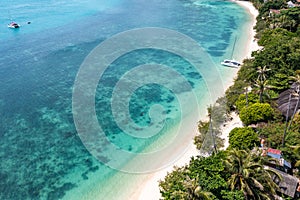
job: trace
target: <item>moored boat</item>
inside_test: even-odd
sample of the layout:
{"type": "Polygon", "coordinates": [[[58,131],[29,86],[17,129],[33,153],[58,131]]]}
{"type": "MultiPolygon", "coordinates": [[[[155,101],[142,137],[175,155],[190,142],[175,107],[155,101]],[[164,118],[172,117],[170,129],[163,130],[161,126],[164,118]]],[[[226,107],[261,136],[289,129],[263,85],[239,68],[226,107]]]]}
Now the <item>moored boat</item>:
{"type": "Polygon", "coordinates": [[[15,22],[10,22],[12,23],[8,24],[8,28],[14,28],[12,29],[19,28],[20,28],[20,25],[15,22]]]}
{"type": "Polygon", "coordinates": [[[236,67],[236,68],[240,66],[242,64],[240,62],[233,60],[226,59],[222,62],[221,63],[222,65],[230,67],[236,67]]]}

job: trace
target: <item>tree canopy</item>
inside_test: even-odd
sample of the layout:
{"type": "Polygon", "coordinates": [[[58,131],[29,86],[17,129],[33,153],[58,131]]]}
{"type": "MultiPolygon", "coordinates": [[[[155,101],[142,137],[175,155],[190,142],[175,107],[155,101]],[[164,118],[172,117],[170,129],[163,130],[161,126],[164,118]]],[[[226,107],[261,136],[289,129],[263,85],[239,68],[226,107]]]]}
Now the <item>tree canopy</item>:
{"type": "MultiPolygon", "coordinates": [[[[238,111],[242,121],[246,126],[261,122],[254,132],[253,128],[246,127],[233,129],[229,135],[229,148],[225,151],[220,151],[209,157],[201,157],[193,158],[187,166],[175,169],[164,178],[159,184],[163,199],[218,199],[222,200],[263,199],[273,199],[276,192],[277,186],[273,181],[272,177],[280,176],[276,171],[264,167],[266,159],[251,151],[258,143],[259,137],[265,138],[267,146],[273,148],[281,150],[285,159],[291,161],[293,167],[298,167],[300,176],[300,156],[299,152],[300,138],[300,130],[299,97],[295,93],[300,94],[295,87],[300,81],[300,7],[288,8],[285,0],[274,0],[270,1],[258,0],[251,0],[259,11],[256,27],[258,43],[262,48],[252,54],[252,58],[244,60],[233,85],[225,93],[226,105],[226,111],[238,111]],[[276,9],[281,10],[272,14],[269,9],[276,9]],[[245,91],[251,86],[252,91],[245,91]],[[281,142],[284,137],[285,145],[281,142]],[[289,110],[289,114],[284,114],[289,110]]],[[[199,122],[199,130],[202,134],[195,138],[195,142],[200,149],[210,125],[208,122],[199,122]]],[[[216,108],[215,117],[212,121],[218,124],[214,128],[216,135],[220,134],[219,126],[225,115],[216,108]]]]}
{"type": "Polygon", "coordinates": [[[253,129],[249,127],[244,127],[240,128],[234,128],[229,134],[229,147],[230,149],[234,148],[239,149],[245,149],[243,150],[249,149],[253,149],[254,147],[259,145],[259,138],[257,133],[253,131],[253,129]]]}
{"type": "Polygon", "coordinates": [[[266,122],[269,120],[271,120],[274,114],[273,114],[274,112],[270,104],[266,103],[255,103],[251,105],[242,109],[240,113],[240,118],[245,125],[256,124],[254,123],[262,122],[266,122]]]}

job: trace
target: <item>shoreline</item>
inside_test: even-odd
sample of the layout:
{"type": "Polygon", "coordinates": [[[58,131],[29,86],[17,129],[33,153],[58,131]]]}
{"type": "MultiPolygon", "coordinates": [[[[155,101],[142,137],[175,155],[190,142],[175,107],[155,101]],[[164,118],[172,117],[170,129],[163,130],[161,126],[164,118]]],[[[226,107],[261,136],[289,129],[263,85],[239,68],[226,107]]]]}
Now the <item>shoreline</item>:
{"type": "MultiPolygon", "coordinates": [[[[193,142],[193,138],[187,138],[179,144],[185,147],[185,152],[180,154],[175,151],[171,153],[170,157],[177,157],[176,161],[170,165],[158,171],[144,174],[132,174],[124,172],[118,173],[112,177],[110,179],[106,184],[114,184],[120,186],[117,190],[111,190],[108,188],[101,188],[97,179],[97,175],[90,178],[91,184],[81,188],[75,193],[70,193],[63,199],[93,199],[138,200],[157,200],[162,198],[159,189],[159,181],[164,179],[164,177],[176,167],[180,167],[189,164],[191,157],[195,157],[200,154],[193,142]],[[88,193],[84,193],[84,191],[89,191],[88,193]]],[[[254,39],[255,31],[252,29],[256,22],[256,17],[255,13],[259,14],[250,2],[238,1],[231,1],[240,5],[242,9],[249,13],[249,19],[240,31],[247,35],[245,39],[240,42],[244,48],[238,49],[239,55],[239,59],[243,60],[243,59],[251,57],[251,52],[260,49],[254,39]]],[[[206,119],[206,115],[208,102],[204,101],[202,105],[206,105],[200,110],[204,110],[196,115],[196,116],[192,114],[186,117],[187,123],[183,124],[186,131],[192,131],[188,134],[194,136],[198,134],[197,122],[200,120],[206,119]],[[199,116],[201,112],[203,115],[199,116]]],[[[223,80],[224,95],[226,89],[233,84],[233,82],[238,70],[228,68],[219,72],[222,76],[227,77],[225,81],[223,80]]],[[[225,139],[225,145],[228,144],[228,139],[226,140],[230,130],[241,125],[239,119],[239,117],[233,114],[233,120],[227,123],[222,129],[222,133],[221,137],[225,139]]],[[[159,159],[165,159],[164,155],[159,159]]]]}
{"type": "MultiPolygon", "coordinates": [[[[181,167],[189,163],[191,157],[196,157],[199,153],[194,144],[192,140],[187,151],[182,156],[179,160],[175,162],[173,166],[168,167],[160,171],[147,175],[145,183],[140,188],[136,188],[135,192],[130,196],[130,199],[147,200],[156,200],[162,198],[159,191],[158,182],[166,176],[168,172],[171,172],[174,167],[181,167]]],[[[251,29],[249,32],[247,43],[247,47],[243,53],[242,57],[243,59],[250,58],[252,52],[260,49],[254,37],[256,33],[254,29],[256,22],[256,18],[258,15],[258,10],[253,6],[251,2],[245,1],[232,1],[245,9],[250,15],[252,19],[251,22],[251,29]]],[[[221,137],[225,139],[225,149],[228,145],[227,139],[229,133],[232,129],[241,125],[238,115],[232,115],[233,119],[224,127],[222,129],[222,135],[221,137]]],[[[225,85],[225,90],[233,84],[234,78],[230,82],[225,85]]],[[[196,126],[194,135],[199,134],[196,126]]],[[[234,77],[235,77],[237,73],[236,71],[234,77]]]]}
{"type": "Polygon", "coordinates": [[[251,58],[251,53],[260,49],[262,48],[258,45],[256,38],[255,40],[256,31],[254,30],[254,26],[255,26],[257,22],[256,18],[259,14],[258,10],[254,7],[252,3],[248,1],[237,0],[233,0],[234,3],[236,3],[242,7],[249,13],[252,18],[252,26],[250,31],[249,32],[249,37],[247,46],[246,51],[248,51],[244,54],[244,58],[242,59],[251,58]]]}

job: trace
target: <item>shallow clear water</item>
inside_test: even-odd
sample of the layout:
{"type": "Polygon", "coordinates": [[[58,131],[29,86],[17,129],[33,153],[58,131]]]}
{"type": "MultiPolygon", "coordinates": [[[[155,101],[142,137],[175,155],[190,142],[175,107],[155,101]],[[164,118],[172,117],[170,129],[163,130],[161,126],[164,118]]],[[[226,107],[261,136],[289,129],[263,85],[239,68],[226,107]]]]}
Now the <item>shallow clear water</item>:
{"type": "MultiPolygon", "coordinates": [[[[119,172],[106,166],[91,156],[82,143],[75,128],[72,112],[72,91],[76,75],[82,62],[94,47],[114,34],[134,28],[151,27],[168,28],[183,33],[197,41],[211,57],[222,74],[223,68],[218,65],[219,61],[229,56],[235,38],[242,29],[243,23],[249,20],[249,16],[237,5],[226,1],[148,0],[128,0],[98,1],[94,0],[50,1],[19,0],[0,2],[0,112],[1,116],[0,125],[0,199],[59,199],[85,185],[89,185],[90,180],[95,174],[104,192],[110,187],[112,191],[114,186],[105,184],[106,180],[119,172]],[[20,30],[11,30],[6,26],[12,20],[21,24],[20,30]]],[[[141,152],[150,144],[158,140],[166,131],[180,122],[182,118],[179,106],[182,105],[171,91],[164,87],[156,84],[148,84],[135,91],[131,96],[128,107],[132,120],[141,127],[148,126],[152,123],[148,113],[151,106],[159,103],[163,108],[167,126],[153,137],[141,139],[127,135],[126,131],[130,132],[130,126],[125,127],[129,130],[122,130],[114,120],[110,106],[115,85],[123,75],[138,65],[153,63],[169,66],[183,76],[197,93],[199,98],[208,94],[203,78],[192,65],[179,56],[166,51],[151,49],[143,49],[128,53],[116,60],[104,74],[99,82],[96,93],[96,108],[97,118],[110,142],[127,151],[137,153],[141,152]]],[[[104,143],[94,149],[107,155],[104,143]]],[[[184,89],[178,93],[190,92],[184,89]]]]}

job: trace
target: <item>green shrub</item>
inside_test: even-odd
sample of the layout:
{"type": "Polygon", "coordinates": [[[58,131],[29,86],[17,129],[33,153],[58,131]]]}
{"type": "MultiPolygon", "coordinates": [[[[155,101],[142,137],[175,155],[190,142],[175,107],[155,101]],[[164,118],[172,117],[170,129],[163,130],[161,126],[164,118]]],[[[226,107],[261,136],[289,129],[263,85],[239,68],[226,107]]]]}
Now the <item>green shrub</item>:
{"type": "Polygon", "coordinates": [[[167,174],[165,178],[159,182],[160,192],[164,200],[173,200],[178,199],[182,200],[197,199],[203,199],[200,197],[195,195],[195,188],[199,187],[203,193],[210,193],[210,199],[222,199],[223,195],[228,197],[224,199],[230,199],[230,197],[235,196],[239,197],[239,191],[234,190],[232,191],[228,188],[227,182],[228,174],[223,172],[225,168],[223,160],[225,159],[225,154],[223,150],[215,155],[206,158],[202,157],[192,158],[189,165],[181,168],[175,168],[172,172],[167,174]]]}
{"type": "Polygon", "coordinates": [[[257,133],[255,133],[253,129],[249,127],[244,127],[242,128],[234,128],[229,134],[229,144],[230,144],[229,148],[244,149],[251,149],[254,147],[259,145],[259,138],[257,133]]]}
{"type": "Polygon", "coordinates": [[[243,192],[240,190],[236,190],[232,191],[221,191],[222,197],[222,199],[227,200],[243,200],[245,199],[244,196],[243,192]]]}
{"type": "Polygon", "coordinates": [[[260,122],[264,122],[272,119],[274,114],[274,112],[270,104],[266,103],[255,103],[251,105],[242,109],[240,113],[240,118],[245,125],[256,124],[254,123],[260,122]]]}
{"type": "MultiPolygon", "coordinates": [[[[241,94],[238,99],[235,103],[236,107],[239,112],[245,107],[247,103],[246,99],[246,95],[245,94],[241,94]]],[[[252,93],[248,93],[247,97],[248,99],[248,106],[252,105],[254,103],[258,103],[259,101],[259,96],[256,94],[252,93]]]]}
{"type": "Polygon", "coordinates": [[[234,105],[238,98],[240,94],[244,93],[245,91],[245,89],[244,89],[247,85],[248,84],[244,82],[246,81],[236,80],[233,85],[228,88],[225,93],[227,101],[227,105],[230,110],[234,110],[234,105]]]}

